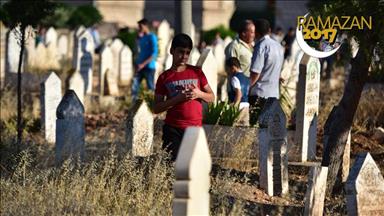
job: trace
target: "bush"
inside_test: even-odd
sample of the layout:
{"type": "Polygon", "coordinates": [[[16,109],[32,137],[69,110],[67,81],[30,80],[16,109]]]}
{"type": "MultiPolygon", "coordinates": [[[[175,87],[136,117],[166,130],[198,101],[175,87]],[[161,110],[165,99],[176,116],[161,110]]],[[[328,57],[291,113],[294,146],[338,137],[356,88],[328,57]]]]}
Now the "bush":
{"type": "Polygon", "coordinates": [[[136,50],[136,44],[137,32],[134,30],[126,28],[122,28],[124,29],[120,29],[118,33],[117,38],[119,38],[124,44],[129,46],[132,51],[135,52],[136,50]]]}
{"type": "Polygon", "coordinates": [[[74,28],[78,26],[83,25],[86,27],[89,27],[99,22],[101,22],[103,18],[99,11],[94,7],[90,5],[85,5],[78,7],[71,15],[67,23],[72,28],[74,28]]]}
{"type": "Polygon", "coordinates": [[[212,44],[212,43],[215,39],[216,33],[219,32],[222,39],[228,36],[232,38],[234,38],[236,34],[235,32],[227,28],[226,28],[222,25],[219,26],[214,28],[210,30],[206,31],[203,32],[203,41],[204,41],[208,44],[212,44]]]}
{"type": "Polygon", "coordinates": [[[226,102],[220,101],[216,103],[212,103],[208,104],[208,108],[204,114],[203,121],[204,124],[212,124],[214,125],[218,123],[220,125],[233,126],[240,114],[239,106],[237,106],[233,104],[229,104],[226,102]]]}

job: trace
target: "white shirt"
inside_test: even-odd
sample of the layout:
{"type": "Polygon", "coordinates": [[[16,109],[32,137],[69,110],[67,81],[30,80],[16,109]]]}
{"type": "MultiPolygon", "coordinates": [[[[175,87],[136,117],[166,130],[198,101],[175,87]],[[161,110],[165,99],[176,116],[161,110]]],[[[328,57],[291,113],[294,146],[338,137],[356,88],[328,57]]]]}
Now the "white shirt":
{"type": "Polygon", "coordinates": [[[279,80],[283,62],[284,60],[284,53],[281,45],[277,42],[269,37],[269,35],[265,35],[265,36],[261,38],[255,46],[252,58],[250,71],[255,73],[259,73],[259,78],[256,83],[254,87],[251,89],[250,96],[258,96],[264,98],[271,98],[269,97],[279,98],[279,80]]]}
{"type": "MultiPolygon", "coordinates": [[[[240,81],[237,77],[233,76],[232,75],[231,82],[231,86],[236,89],[239,89],[241,92],[241,86],[240,81]]],[[[247,102],[240,102],[239,107],[240,110],[244,108],[245,107],[249,107],[249,103],[247,102]]]]}

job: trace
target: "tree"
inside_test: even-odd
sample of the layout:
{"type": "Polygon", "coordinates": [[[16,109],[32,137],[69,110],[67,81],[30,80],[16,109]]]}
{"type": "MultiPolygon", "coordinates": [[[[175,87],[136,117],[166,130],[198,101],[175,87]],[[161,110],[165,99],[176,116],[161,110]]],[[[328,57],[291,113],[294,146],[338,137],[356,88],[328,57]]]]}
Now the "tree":
{"type": "MultiPolygon", "coordinates": [[[[324,18],[328,16],[345,16],[372,17],[372,29],[353,29],[346,32],[349,38],[354,38],[359,44],[359,49],[355,58],[351,59],[352,68],[345,87],[343,95],[338,105],[333,108],[324,126],[324,143],[325,148],[323,153],[322,166],[328,166],[327,189],[327,196],[331,195],[332,191],[335,187],[336,178],[340,168],[341,160],[346,143],[347,137],[351,127],[356,112],[363,88],[369,75],[369,69],[373,55],[373,51],[375,47],[382,50],[384,42],[384,1],[367,1],[349,0],[317,1],[313,0],[309,4],[311,15],[316,17],[318,15],[324,18]]],[[[384,61],[384,56],[381,56],[381,61],[384,61]]]]}
{"type": "Polygon", "coordinates": [[[103,18],[98,9],[94,7],[91,5],[82,5],[84,6],[79,6],[71,15],[68,21],[67,22],[70,27],[74,28],[78,26],[83,25],[87,27],[90,27],[95,24],[101,21],[102,21],[103,18]]]}
{"type": "Polygon", "coordinates": [[[22,124],[21,120],[22,116],[21,84],[21,69],[23,56],[25,47],[26,35],[26,28],[29,26],[36,27],[42,19],[47,16],[52,14],[54,10],[55,4],[47,0],[30,1],[22,0],[11,0],[4,4],[3,7],[5,15],[4,16],[4,20],[11,30],[20,27],[20,34],[19,43],[21,47],[19,57],[17,81],[17,146],[16,148],[18,152],[21,146],[22,136],[22,124]]]}

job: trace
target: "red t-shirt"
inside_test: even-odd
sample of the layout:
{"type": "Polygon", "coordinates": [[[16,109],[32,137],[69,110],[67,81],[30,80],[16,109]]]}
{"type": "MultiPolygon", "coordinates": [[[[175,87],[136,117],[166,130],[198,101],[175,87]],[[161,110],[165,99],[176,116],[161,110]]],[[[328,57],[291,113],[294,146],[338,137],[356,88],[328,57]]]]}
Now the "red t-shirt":
{"type": "MultiPolygon", "coordinates": [[[[160,95],[166,96],[169,98],[176,96],[179,92],[186,89],[188,85],[193,84],[201,90],[208,84],[208,82],[204,74],[200,68],[191,65],[187,65],[186,70],[179,72],[170,69],[162,73],[159,77],[156,84],[155,94],[160,95]]],[[[191,100],[180,103],[170,108],[167,112],[165,123],[175,127],[182,128],[184,129],[190,126],[202,126],[202,105],[200,99],[194,99],[196,100],[191,100]]]]}

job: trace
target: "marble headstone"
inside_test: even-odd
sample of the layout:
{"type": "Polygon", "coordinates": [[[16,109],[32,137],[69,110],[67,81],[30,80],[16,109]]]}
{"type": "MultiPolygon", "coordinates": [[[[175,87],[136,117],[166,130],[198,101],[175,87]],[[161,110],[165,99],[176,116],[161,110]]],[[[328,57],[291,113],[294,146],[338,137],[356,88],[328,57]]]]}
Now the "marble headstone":
{"type": "Polygon", "coordinates": [[[210,198],[209,194],[210,182],[210,174],[212,162],[205,133],[203,127],[188,127],[185,132],[182,141],[176,161],[175,170],[176,181],[174,185],[173,215],[209,215],[210,209],[210,198]]]}

